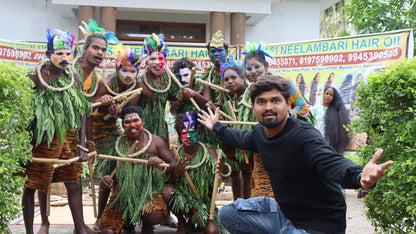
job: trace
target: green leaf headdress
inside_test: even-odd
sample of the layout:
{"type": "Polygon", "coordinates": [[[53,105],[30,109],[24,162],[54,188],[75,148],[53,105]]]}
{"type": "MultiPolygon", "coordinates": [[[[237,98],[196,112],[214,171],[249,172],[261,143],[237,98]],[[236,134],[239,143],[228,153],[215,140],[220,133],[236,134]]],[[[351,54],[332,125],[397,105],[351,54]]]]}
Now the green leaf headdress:
{"type": "Polygon", "coordinates": [[[143,47],[144,51],[144,52],[148,57],[151,53],[156,52],[160,52],[164,54],[165,56],[166,57],[169,52],[169,50],[165,42],[164,41],[164,34],[160,34],[156,35],[155,33],[152,33],[151,37],[149,37],[145,38],[143,47]]]}

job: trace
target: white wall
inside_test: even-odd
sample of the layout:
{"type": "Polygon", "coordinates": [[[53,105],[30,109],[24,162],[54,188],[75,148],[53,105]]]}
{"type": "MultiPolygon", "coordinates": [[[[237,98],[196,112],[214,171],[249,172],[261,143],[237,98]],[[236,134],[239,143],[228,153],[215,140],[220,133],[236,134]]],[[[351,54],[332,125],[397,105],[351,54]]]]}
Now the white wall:
{"type": "Polygon", "coordinates": [[[42,42],[46,41],[46,28],[55,28],[68,31],[76,36],[77,34],[78,21],[70,9],[57,5],[52,5],[50,0],[1,0],[0,5],[0,39],[10,40],[19,41],[17,40],[26,41],[38,41],[42,42]]]}
{"type": "Polygon", "coordinates": [[[246,25],[246,41],[255,42],[265,41],[266,44],[299,41],[319,39],[319,26],[320,0],[291,0],[287,1],[287,5],[283,5],[283,1],[277,2],[272,8],[271,14],[263,19],[256,25],[246,25]]]}

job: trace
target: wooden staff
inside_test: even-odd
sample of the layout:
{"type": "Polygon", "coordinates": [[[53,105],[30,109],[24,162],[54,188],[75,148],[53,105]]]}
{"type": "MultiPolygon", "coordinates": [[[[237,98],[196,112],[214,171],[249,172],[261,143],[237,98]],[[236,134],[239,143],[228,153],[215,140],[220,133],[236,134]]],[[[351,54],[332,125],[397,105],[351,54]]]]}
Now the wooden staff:
{"type": "Polygon", "coordinates": [[[213,84],[209,82],[203,80],[199,78],[196,78],[195,81],[202,84],[206,85],[221,92],[229,93],[229,90],[220,86],[213,84]]]}
{"type": "MultiPolygon", "coordinates": [[[[192,180],[187,171],[185,171],[184,174],[196,198],[199,199],[200,197],[194,184],[192,180]]],[[[176,149],[172,148],[174,149],[172,149],[175,155],[175,156],[177,159],[179,161],[181,157],[179,155],[176,149]]]]}
{"type": "MultiPolygon", "coordinates": [[[[171,76],[171,80],[172,78],[174,82],[182,89],[184,89],[183,85],[181,83],[172,72],[169,68],[166,68],[167,73],[171,76]]],[[[201,111],[201,109],[198,104],[197,104],[193,98],[189,98],[190,101],[198,111],[201,111]]]]}
{"type": "MultiPolygon", "coordinates": [[[[219,172],[215,174],[214,183],[212,192],[212,196],[210,212],[209,220],[211,221],[214,219],[215,211],[215,207],[216,207],[215,203],[216,199],[216,195],[218,187],[219,178],[220,178],[219,172]]],[[[223,151],[220,149],[218,154],[217,163],[219,163],[221,159],[223,151]]]]}
{"type": "Polygon", "coordinates": [[[97,207],[95,191],[94,176],[94,169],[93,165],[91,157],[90,159],[89,157],[88,164],[89,173],[90,177],[91,191],[93,202],[93,207],[94,217],[97,218],[97,207]]]}
{"type": "MultiPolygon", "coordinates": [[[[132,100],[134,98],[141,93],[142,89],[143,88],[139,88],[135,90],[137,91],[135,92],[131,95],[125,100],[117,107],[117,110],[121,110],[124,106],[128,104],[128,102],[132,100]]],[[[110,114],[106,114],[108,115],[104,116],[104,120],[107,120],[112,117],[117,117],[110,114]]]]}
{"type": "MultiPolygon", "coordinates": [[[[235,121],[237,121],[237,119],[236,115],[234,111],[234,109],[232,105],[231,101],[227,101],[227,103],[229,107],[231,114],[235,121]]],[[[247,155],[246,151],[243,151],[243,153],[246,165],[247,164],[249,164],[248,156],[247,155]]],[[[235,125],[236,129],[239,129],[239,126],[237,125],[235,125]]]]}
{"type": "Polygon", "coordinates": [[[220,120],[219,122],[223,124],[227,124],[242,125],[249,125],[254,126],[258,124],[258,122],[251,122],[235,121],[226,121],[220,120]]]}
{"type": "MultiPolygon", "coordinates": [[[[137,139],[130,148],[126,154],[123,158],[128,158],[129,155],[132,154],[135,149],[136,146],[139,142],[137,139]]],[[[109,178],[109,181],[111,181],[115,174],[121,166],[123,162],[124,161],[120,161],[117,165],[116,167],[111,174],[109,178]]],[[[101,157],[101,156],[102,155],[98,156],[101,157]]]]}
{"type": "Polygon", "coordinates": [[[194,78],[196,72],[196,68],[194,66],[191,71],[190,79],[188,87],[191,89],[193,88],[194,78]]]}
{"type": "MultiPolygon", "coordinates": [[[[54,169],[71,164],[71,163],[79,161],[80,157],[79,156],[71,159],[66,160],[52,159],[48,159],[52,161],[48,163],[51,163],[57,163],[53,165],[53,167],[54,169]],[[56,162],[57,161],[59,162],[56,162]]],[[[88,155],[89,158],[98,154],[96,153],[98,152],[95,151],[88,153],[88,155]]],[[[47,163],[45,159],[41,160],[45,163],[47,163]]],[[[37,159],[36,161],[38,161],[37,159]]],[[[33,162],[33,159],[32,160],[33,162]]]]}
{"type": "MultiPolygon", "coordinates": [[[[234,119],[230,116],[228,115],[224,112],[220,110],[217,111],[219,111],[219,115],[220,114],[224,117],[230,120],[230,121],[234,121],[234,119]]],[[[212,102],[210,106],[210,103],[206,103],[206,105],[207,107],[213,109],[211,110],[215,111],[216,107],[212,102]]]]}
{"type": "MultiPolygon", "coordinates": [[[[142,88],[140,88],[127,92],[121,93],[118,95],[113,97],[114,100],[117,100],[127,98],[127,96],[131,95],[138,91],[139,89],[141,92],[142,88]]],[[[93,109],[94,108],[102,105],[104,103],[102,102],[96,102],[92,104],[93,109]]]]}
{"type": "MultiPolygon", "coordinates": [[[[142,163],[147,164],[148,162],[148,160],[142,159],[132,158],[116,157],[118,156],[104,155],[101,154],[97,157],[104,159],[119,161],[126,162],[138,163],[142,163]]],[[[159,166],[168,168],[170,165],[166,163],[160,163],[159,166]]]]}

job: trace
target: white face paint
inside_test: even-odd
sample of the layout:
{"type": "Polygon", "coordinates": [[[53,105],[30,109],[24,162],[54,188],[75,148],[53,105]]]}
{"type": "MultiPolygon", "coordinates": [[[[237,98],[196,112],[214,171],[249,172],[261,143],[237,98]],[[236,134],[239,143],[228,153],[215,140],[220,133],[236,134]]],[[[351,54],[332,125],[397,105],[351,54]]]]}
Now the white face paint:
{"type": "Polygon", "coordinates": [[[182,78],[182,82],[189,83],[190,79],[191,71],[189,68],[182,68],[184,69],[180,69],[180,74],[182,78]]]}

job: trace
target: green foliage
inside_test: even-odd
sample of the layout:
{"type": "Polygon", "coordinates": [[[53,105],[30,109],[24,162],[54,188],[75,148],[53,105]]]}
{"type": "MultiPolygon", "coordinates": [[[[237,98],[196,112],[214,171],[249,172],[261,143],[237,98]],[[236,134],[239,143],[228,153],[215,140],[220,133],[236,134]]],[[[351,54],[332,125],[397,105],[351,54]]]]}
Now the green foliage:
{"type": "Polygon", "coordinates": [[[416,140],[416,60],[410,60],[390,69],[383,70],[380,74],[373,74],[369,76],[367,85],[360,85],[357,89],[358,98],[357,107],[361,110],[358,114],[361,119],[353,122],[354,132],[366,132],[369,137],[369,145],[358,148],[358,155],[367,163],[378,148],[383,148],[384,152],[378,163],[393,160],[394,164],[387,169],[375,188],[364,200],[368,210],[367,215],[378,231],[393,233],[405,233],[414,232],[416,228],[416,140]]]}
{"type": "Polygon", "coordinates": [[[25,182],[25,178],[14,175],[25,170],[20,166],[31,159],[30,148],[30,138],[29,134],[26,130],[33,117],[33,113],[31,109],[31,102],[33,82],[26,76],[26,69],[13,64],[12,65],[0,63],[0,202],[0,229],[6,232],[10,232],[7,226],[8,220],[13,218],[18,214],[21,209],[18,199],[22,192],[22,188],[25,182]]]}
{"type": "Polygon", "coordinates": [[[344,8],[346,17],[350,23],[356,27],[359,34],[364,34],[382,32],[404,29],[414,29],[416,26],[416,0],[349,0],[344,8]]]}

